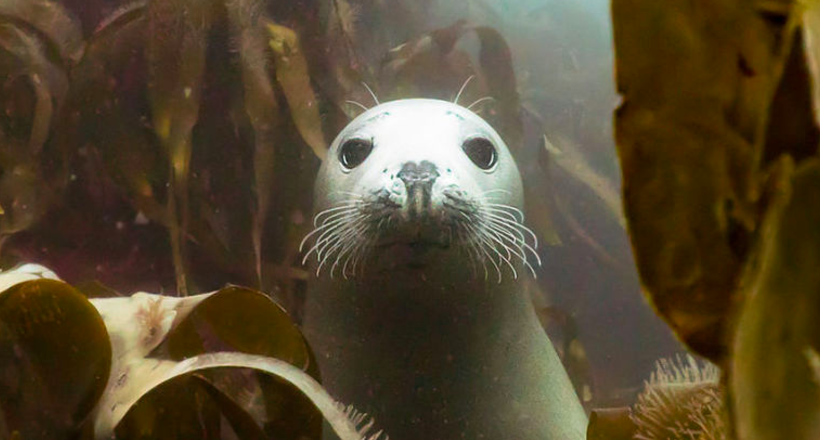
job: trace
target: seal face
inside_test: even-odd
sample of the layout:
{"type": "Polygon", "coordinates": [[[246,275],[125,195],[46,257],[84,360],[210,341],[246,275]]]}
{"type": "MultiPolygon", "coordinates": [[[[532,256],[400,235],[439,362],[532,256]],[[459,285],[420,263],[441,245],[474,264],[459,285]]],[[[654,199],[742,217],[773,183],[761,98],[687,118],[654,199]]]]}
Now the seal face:
{"type": "Polygon", "coordinates": [[[302,243],[312,243],[304,258],[317,257],[317,275],[326,269],[333,275],[353,276],[373,265],[375,270],[392,270],[402,266],[420,269],[451,248],[467,254],[477,273],[496,277],[500,283],[504,272],[518,277],[517,261],[534,273],[528,259],[537,260],[535,235],[523,225],[521,179],[515,163],[506,145],[496,131],[480,117],[466,108],[444,101],[424,99],[413,99],[389,102],[370,109],[351,122],[334,141],[316,182],[314,230],[302,243]]]}

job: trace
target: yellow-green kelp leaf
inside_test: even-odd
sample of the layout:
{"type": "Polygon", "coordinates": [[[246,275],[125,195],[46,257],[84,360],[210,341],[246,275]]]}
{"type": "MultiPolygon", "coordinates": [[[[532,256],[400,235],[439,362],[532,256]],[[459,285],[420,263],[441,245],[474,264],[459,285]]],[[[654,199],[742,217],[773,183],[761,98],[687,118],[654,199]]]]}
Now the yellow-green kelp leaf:
{"type": "Polygon", "coordinates": [[[326,155],[328,145],[324,137],[318,104],[310,80],[307,62],[300,46],[299,38],[294,30],[266,20],[265,27],[269,35],[269,47],[274,55],[276,78],[287,100],[292,119],[303,139],[311,148],[316,156],[323,160],[326,155]]]}
{"type": "Polygon", "coordinates": [[[771,209],[762,229],[758,263],[752,267],[745,282],[747,297],[741,309],[736,329],[731,363],[730,392],[734,417],[734,427],[740,440],[772,440],[779,439],[804,440],[820,438],[820,386],[806,352],[817,351],[820,344],[820,273],[817,269],[820,257],[820,160],[812,159],[797,168],[792,178],[786,177],[782,183],[780,196],[771,209]]]}
{"type": "Polygon", "coordinates": [[[780,152],[792,152],[778,143],[779,132],[792,116],[806,107],[786,105],[777,112],[782,118],[769,118],[776,93],[789,91],[778,87],[792,47],[795,21],[788,8],[779,11],[763,8],[768,2],[719,1],[696,4],[688,1],[615,0],[612,5],[618,91],[624,98],[615,115],[616,141],[622,170],[624,209],[634,253],[646,296],[657,311],[689,347],[715,361],[727,356],[728,313],[741,294],[736,287],[762,213],[759,183],[763,180],[769,160],[777,156],[764,154],[770,147],[780,152]]]}
{"type": "Polygon", "coordinates": [[[111,350],[106,329],[96,310],[84,296],[67,284],[54,280],[41,279],[17,283],[0,294],[0,406],[8,431],[17,433],[22,439],[75,439],[105,387],[111,362],[111,350]]]}

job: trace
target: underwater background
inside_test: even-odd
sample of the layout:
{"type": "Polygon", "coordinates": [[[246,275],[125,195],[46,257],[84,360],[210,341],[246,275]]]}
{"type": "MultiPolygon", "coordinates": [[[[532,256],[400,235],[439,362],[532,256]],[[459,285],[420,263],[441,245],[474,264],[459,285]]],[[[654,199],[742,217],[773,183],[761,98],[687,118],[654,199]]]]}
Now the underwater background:
{"type": "Polygon", "coordinates": [[[373,103],[362,82],[370,86],[382,101],[419,96],[451,100],[470,75],[476,76],[460,100],[466,104],[490,95],[481,112],[501,132],[514,153],[526,183],[527,222],[546,244],[539,249],[544,262],[537,279],[524,281],[586,405],[630,401],[657,359],[683,350],[642,299],[619,201],[619,173],[612,133],[611,113],[619,101],[614,91],[611,25],[606,1],[300,1],[152,2],[3,0],[3,127],[0,238],[3,267],[29,261],[43,264],[74,285],[97,283],[119,292],[194,293],[214,290],[228,283],[257,287],[280,301],[298,322],[307,275],[297,249],[311,214],[312,185],[321,152],[359,108],[346,102],[373,103]],[[206,26],[195,28],[185,22],[198,13],[206,26]],[[254,35],[254,25],[265,21],[267,36],[254,35]]]}
{"type": "MultiPolygon", "coordinates": [[[[225,294],[242,295],[259,309],[259,321],[250,321],[248,332],[285,332],[291,361],[308,365],[311,354],[298,334],[308,277],[298,245],[311,228],[313,180],[329,143],[352,118],[375,103],[368,86],[380,101],[422,97],[452,101],[462,86],[461,105],[470,105],[503,136],[518,163],[525,184],[527,223],[539,236],[542,266],[523,282],[586,410],[633,405],[650,374],[675,376],[677,366],[657,367],[655,362],[687,351],[671,330],[692,349],[726,369],[729,343],[714,335],[713,321],[728,322],[725,311],[740,302],[734,291],[742,266],[752,275],[780,260],[757,258],[756,249],[780,246],[762,225],[768,208],[793,209],[776,204],[794,165],[815,155],[817,131],[812,124],[806,55],[790,48],[804,48],[799,19],[774,6],[694,8],[659,12],[640,1],[616,0],[615,30],[608,0],[513,0],[359,0],[145,0],[0,0],[0,267],[7,270],[23,263],[41,263],[88,298],[121,298],[139,291],[194,298],[205,292],[218,291],[199,312],[205,321],[230,309],[225,294]],[[701,183],[718,197],[731,193],[715,210],[728,250],[703,247],[654,253],[651,242],[679,244],[659,239],[647,218],[667,220],[667,238],[680,231],[681,242],[711,237],[676,209],[713,213],[690,199],[675,205],[665,199],[679,188],[664,188],[639,201],[640,184],[622,200],[622,174],[642,183],[663,174],[701,183]],[[679,116],[702,137],[730,150],[730,166],[708,154],[671,156],[631,166],[649,156],[627,154],[650,124],[636,110],[657,104],[685,109],[661,114],[679,116]],[[731,179],[741,175],[732,144],[708,129],[697,113],[739,129],[742,139],[760,147],[752,209],[740,197],[705,177],[724,164],[731,179]],[[725,296],[707,295],[706,306],[684,293],[665,302],[657,281],[693,277],[688,261],[701,262],[725,296]],[[694,34],[713,25],[742,55],[711,55],[712,42],[694,44],[692,67],[665,52],[687,54],[694,34]],[[727,94],[702,85],[719,82],[704,71],[722,79],[739,77],[740,98],[712,113],[700,109],[727,94]],[[759,44],[770,51],[746,48],[731,13],[755,23],[739,29],[774,36],[759,44]],[[652,264],[682,269],[653,279],[652,264]],[[643,46],[658,64],[635,62],[643,46]],[[765,100],[765,118],[744,111],[765,100]],[[681,44],[667,46],[646,36],[656,33],[681,44]],[[663,84],[678,85],[645,91],[634,84],[663,84]],[[663,30],[635,25],[655,18],[663,30]],[[257,295],[258,291],[282,306],[286,314],[257,295]],[[650,66],[659,76],[634,74],[650,66]],[[674,163],[693,165],[677,175],[674,163]],[[627,19],[631,6],[646,12],[627,19]],[[781,165],[784,154],[796,163],[781,165]]],[[[185,326],[159,348],[182,358],[195,354],[185,326]]],[[[673,134],[647,144],[690,146],[673,134]]],[[[717,383],[718,372],[707,368],[693,379],[717,383]]],[[[131,418],[120,429],[139,429],[142,423],[131,418]]],[[[810,225],[813,214],[792,208],[810,225]]],[[[768,320],[766,302],[755,322],[768,320]]],[[[764,340],[770,333],[750,333],[750,340],[764,340]]],[[[294,409],[315,425],[308,409],[294,409]]],[[[292,433],[285,424],[268,432],[292,433]]],[[[167,390],[153,400],[172,399],[167,390]]]]}

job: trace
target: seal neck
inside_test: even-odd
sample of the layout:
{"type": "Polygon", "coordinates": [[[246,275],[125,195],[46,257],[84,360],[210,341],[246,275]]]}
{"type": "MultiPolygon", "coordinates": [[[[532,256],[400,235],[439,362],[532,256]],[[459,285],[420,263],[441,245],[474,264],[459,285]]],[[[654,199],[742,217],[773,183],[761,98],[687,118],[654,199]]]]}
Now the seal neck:
{"type": "Polygon", "coordinates": [[[585,422],[583,412],[566,375],[547,337],[540,327],[529,299],[516,281],[485,279],[445,263],[425,272],[401,271],[354,281],[323,278],[311,284],[306,305],[305,334],[317,354],[324,384],[333,395],[360,410],[371,414],[392,439],[407,440],[414,438],[515,438],[526,440],[582,439],[585,422]]]}

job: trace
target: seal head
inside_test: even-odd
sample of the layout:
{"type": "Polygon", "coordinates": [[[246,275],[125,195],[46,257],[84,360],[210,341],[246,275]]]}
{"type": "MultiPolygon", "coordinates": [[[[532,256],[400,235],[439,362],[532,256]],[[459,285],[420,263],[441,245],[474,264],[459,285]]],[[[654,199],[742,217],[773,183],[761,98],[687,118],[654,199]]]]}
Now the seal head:
{"type": "Polygon", "coordinates": [[[506,271],[517,277],[517,262],[532,270],[529,259],[537,260],[535,236],[523,224],[523,199],[521,178],[512,156],[498,133],[480,117],[466,108],[444,101],[424,99],[412,99],[389,102],[371,109],[356,118],[336,138],[320,170],[315,189],[316,229],[310,238],[316,239],[305,257],[318,256],[318,273],[327,268],[333,274],[340,273],[346,277],[366,268],[369,256],[378,253],[375,270],[392,270],[401,265],[420,268],[454,247],[468,255],[474,269],[499,280],[506,271]]]}

